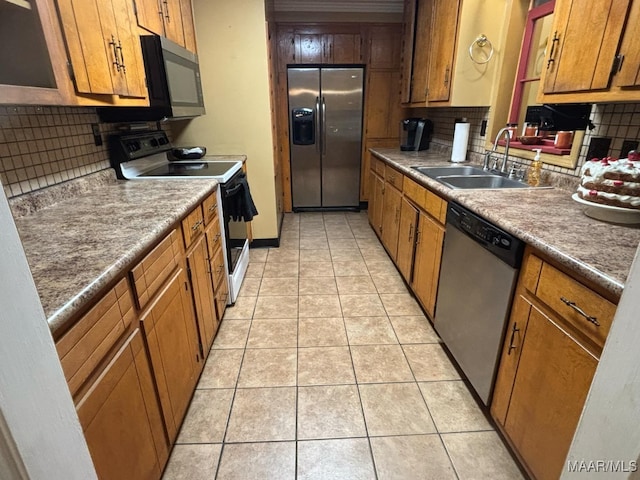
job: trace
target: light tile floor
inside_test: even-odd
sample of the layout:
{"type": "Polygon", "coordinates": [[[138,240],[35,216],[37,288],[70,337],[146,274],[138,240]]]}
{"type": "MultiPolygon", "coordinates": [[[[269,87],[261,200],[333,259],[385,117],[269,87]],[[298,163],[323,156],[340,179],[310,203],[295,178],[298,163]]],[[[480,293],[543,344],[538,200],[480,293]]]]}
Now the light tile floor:
{"type": "Polygon", "coordinates": [[[280,249],[251,249],[250,265],[237,302],[227,310],[165,472],[164,480],[291,479],[328,479],[521,479],[521,473],[440,344],[436,335],[370,227],[365,212],[287,214],[284,220],[280,249]]]}

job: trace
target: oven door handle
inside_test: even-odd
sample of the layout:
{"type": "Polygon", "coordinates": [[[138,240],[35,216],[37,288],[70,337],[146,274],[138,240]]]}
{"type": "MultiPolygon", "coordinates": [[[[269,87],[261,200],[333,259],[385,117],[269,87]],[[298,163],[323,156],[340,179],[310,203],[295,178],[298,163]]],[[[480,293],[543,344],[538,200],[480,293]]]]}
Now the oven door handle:
{"type": "Polygon", "coordinates": [[[224,194],[225,198],[228,198],[238,193],[242,187],[242,185],[243,184],[239,183],[229,189],[225,189],[224,194]]]}

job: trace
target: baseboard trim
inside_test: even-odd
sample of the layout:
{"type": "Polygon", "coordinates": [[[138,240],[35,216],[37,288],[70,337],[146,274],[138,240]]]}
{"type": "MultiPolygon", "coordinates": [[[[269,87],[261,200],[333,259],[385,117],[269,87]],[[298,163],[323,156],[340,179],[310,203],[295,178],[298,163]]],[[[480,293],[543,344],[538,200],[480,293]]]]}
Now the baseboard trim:
{"type": "Polygon", "coordinates": [[[279,247],[279,242],[280,244],[279,238],[268,238],[264,239],[254,239],[250,244],[250,248],[260,248],[275,247],[279,247]]]}

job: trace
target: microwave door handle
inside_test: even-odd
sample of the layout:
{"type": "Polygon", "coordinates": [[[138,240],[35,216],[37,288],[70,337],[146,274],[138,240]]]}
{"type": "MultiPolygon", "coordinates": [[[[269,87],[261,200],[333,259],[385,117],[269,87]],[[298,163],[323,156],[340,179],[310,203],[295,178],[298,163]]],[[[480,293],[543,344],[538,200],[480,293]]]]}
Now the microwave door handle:
{"type": "Polygon", "coordinates": [[[315,137],[316,135],[315,148],[317,153],[320,153],[320,98],[316,95],[315,104],[315,120],[314,118],[315,124],[315,137]]]}

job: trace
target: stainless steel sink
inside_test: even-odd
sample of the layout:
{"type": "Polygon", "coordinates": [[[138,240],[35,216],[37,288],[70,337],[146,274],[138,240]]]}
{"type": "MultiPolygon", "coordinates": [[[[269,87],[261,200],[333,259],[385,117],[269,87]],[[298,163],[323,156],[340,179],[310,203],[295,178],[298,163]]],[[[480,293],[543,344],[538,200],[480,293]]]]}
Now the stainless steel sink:
{"type": "Polygon", "coordinates": [[[429,177],[435,179],[440,176],[463,175],[485,175],[488,173],[481,168],[470,166],[455,166],[435,167],[413,166],[412,168],[429,177]]]}
{"type": "Polygon", "coordinates": [[[444,176],[436,177],[436,180],[454,189],[490,189],[513,188],[530,188],[529,185],[519,181],[496,175],[452,175],[450,176],[444,176]]]}

